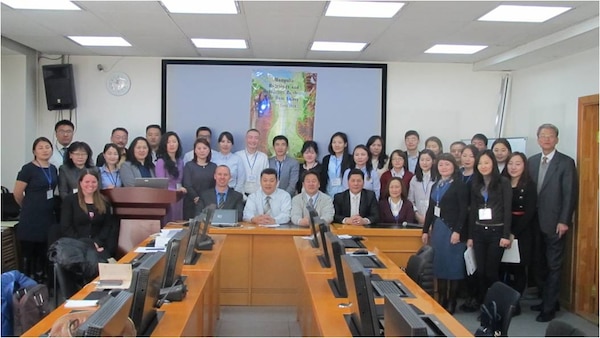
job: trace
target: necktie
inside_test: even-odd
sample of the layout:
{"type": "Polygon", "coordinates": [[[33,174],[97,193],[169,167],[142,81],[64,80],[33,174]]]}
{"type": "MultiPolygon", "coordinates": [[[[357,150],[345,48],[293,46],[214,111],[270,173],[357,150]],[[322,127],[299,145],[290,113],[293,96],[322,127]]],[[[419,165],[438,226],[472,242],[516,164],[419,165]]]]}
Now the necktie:
{"type": "Polygon", "coordinates": [[[264,210],[264,214],[270,214],[271,210],[271,206],[270,202],[271,198],[272,197],[268,196],[265,199],[264,210]]]}
{"type": "Polygon", "coordinates": [[[66,153],[67,149],[67,147],[63,147],[61,150],[63,155],[66,153]]]}
{"type": "Polygon", "coordinates": [[[312,197],[310,197],[308,201],[308,204],[312,207],[314,208],[314,198],[312,197]]]}
{"type": "Polygon", "coordinates": [[[224,193],[217,193],[218,197],[218,208],[221,209],[222,209],[225,202],[224,193]]]}
{"type": "Polygon", "coordinates": [[[542,187],[546,172],[547,172],[548,164],[548,158],[545,156],[543,156],[541,165],[540,166],[538,176],[537,188],[537,192],[539,193],[542,187]]]}
{"type": "Polygon", "coordinates": [[[357,195],[352,197],[351,210],[351,215],[349,216],[353,216],[359,214],[359,196],[357,195]]]}

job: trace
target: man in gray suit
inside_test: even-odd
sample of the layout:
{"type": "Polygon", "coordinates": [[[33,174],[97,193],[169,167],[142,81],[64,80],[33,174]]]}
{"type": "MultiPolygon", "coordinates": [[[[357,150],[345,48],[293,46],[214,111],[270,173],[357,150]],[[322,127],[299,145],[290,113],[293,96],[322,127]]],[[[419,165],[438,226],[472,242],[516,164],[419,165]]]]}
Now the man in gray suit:
{"type": "Polygon", "coordinates": [[[299,178],[299,164],[297,160],[291,157],[287,156],[288,146],[288,140],[286,136],[282,135],[278,135],[273,138],[273,146],[276,156],[269,158],[269,168],[275,169],[277,173],[277,178],[279,183],[278,188],[287,191],[292,198],[295,195],[297,182],[299,178]]]}
{"type": "Polygon", "coordinates": [[[566,233],[572,225],[572,218],[578,194],[578,185],[577,174],[574,160],[568,156],[559,152],[555,148],[559,141],[558,136],[559,132],[557,127],[551,124],[542,124],[537,131],[537,138],[542,152],[529,158],[528,162],[530,175],[537,185],[538,197],[538,211],[539,229],[536,253],[541,256],[542,264],[535,269],[541,268],[547,270],[538,272],[538,281],[546,281],[537,286],[542,288],[542,303],[531,307],[535,311],[541,311],[536,320],[540,322],[547,322],[555,318],[555,313],[559,308],[559,290],[560,272],[564,254],[566,233]]]}

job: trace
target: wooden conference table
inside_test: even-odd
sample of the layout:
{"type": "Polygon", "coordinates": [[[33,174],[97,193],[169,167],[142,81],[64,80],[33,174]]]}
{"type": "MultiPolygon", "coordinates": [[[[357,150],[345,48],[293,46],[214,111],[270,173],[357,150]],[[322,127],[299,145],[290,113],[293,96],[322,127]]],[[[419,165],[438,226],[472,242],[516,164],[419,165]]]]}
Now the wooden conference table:
{"type": "MultiPolygon", "coordinates": [[[[274,228],[267,228],[243,222],[241,227],[225,228],[211,227],[210,234],[226,234],[228,238],[221,256],[221,263],[220,301],[221,305],[295,305],[303,276],[298,260],[293,236],[310,236],[310,228],[291,225],[284,225],[274,228]]],[[[418,251],[421,246],[421,230],[400,228],[373,228],[335,224],[331,224],[331,231],[337,234],[364,235],[372,245],[377,247],[393,260],[396,265],[405,266],[410,256],[418,251]]]]}
{"type": "MultiPolygon", "coordinates": [[[[322,268],[317,258],[320,250],[312,247],[306,239],[295,236],[294,241],[303,274],[300,294],[298,300],[298,319],[303,336],[346,337],[353,336],[343,315],[351,313],[348,308],[339,306],[349,302],[348,298],[335,298],[328,282],[335,274],[334,268],[322,268]]],[[[385,269],[372,269],[373,273],[379,275],[385,279],[398,279],[415,297],[413,298],[405,298],[406,303],[413,304],[427,314],[433,314],[456,336],[473,336],[470,332],[413,281],[384,253],[376,247],[369,237],[364,242],[368,250],[374,253],[386,267],[385,269]]],[[[376,298],[376,304],[383,304],[383,298],[376,298]]]]}
{"type": "MultiPolygon", "coordinates": [[[[195,265],[183,265],[183,275],[187,276],[186,283],[188,290],[186,297],[180,302],[165,303],[159,310],[164,313],[151,335],[156,337],[173,336],[214,336],[220,308],[218,286],[219,288],[221,256],[226,241],[227,235],[211,235],[215,243],[212,251],[203,251],[200,257],[195,265]]],[[[23,336],[38,336],[48,333],[54,322],[63,315],[73,311],[62,304],[31,329],[25,332],[23,336]]],[[[95,283],[91,282],[70,299],[83,299],[95,289],[95,283]]],[[[120,264],[130,262],[138,254],[132,251],[119,260],[120,264]]],[[[147,239],[139,245],[143,246],[151,239],[147,239]]]]}

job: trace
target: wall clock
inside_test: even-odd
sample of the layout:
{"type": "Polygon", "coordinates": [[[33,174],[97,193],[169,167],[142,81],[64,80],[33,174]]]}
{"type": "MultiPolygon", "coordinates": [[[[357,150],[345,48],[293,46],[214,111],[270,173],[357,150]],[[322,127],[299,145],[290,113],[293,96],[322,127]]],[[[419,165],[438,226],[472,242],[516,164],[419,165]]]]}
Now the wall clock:
{"type": "Polygon", "coordinates": [[[131,86],[131,82],[129,77],[126,73],[120,72],[115,72],[111,74],[107,80],[106,86],[109,93],[116,96],[121,96],[127,94],[131,86]]]}

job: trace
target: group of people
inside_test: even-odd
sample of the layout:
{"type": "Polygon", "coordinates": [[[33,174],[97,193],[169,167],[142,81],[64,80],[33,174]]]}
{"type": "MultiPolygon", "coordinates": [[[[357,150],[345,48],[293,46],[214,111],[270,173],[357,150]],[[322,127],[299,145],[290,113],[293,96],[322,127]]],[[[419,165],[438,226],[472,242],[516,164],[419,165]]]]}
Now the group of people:
{"type": "Polygon", "coordinates": [[[536,279],[544,295],[538,320],[547,321],[553,318],[558,300],[558,282],[564,247],[564,235],[570,226],[575,203],[577,180],[573,159],[554,150],[558,140],[558,129],[550,124],[541,125],[536,134],[543,152],[528,159],[524,153],[512,152],[509,141],[498,137],[487,150],[487,137],[476,133],[469,145],[459,141],[452,143],[448,153],[444,153],[441,140],[434,136],[426,140],[424,149],[419,151],[420,137],[418,131],[410,130],[405,133],[406,151],[397,149],[387,156],[383,138],[376,135],[349,151],[348,137],[343,131],[332,134],[326,154],[320,163],[317,142],[307,141],[302,145],[300,161],[288,155],[288,139],[281,134],[271,140],[275,156],[269,157],[258,149],[261,135],[257,128],[246,131],[244,149],[233,153],[234,137],[229,131],[220,132],[215,151],[211,144],[212,130],[204,126],[197,129],[192,151],[184,154],[179,136],[174,132],[162,133],[159,125],[148,125],[145,137],[136,137],[127,148],[128,133],[125,128],[114,128],[109,142],[93,164],[91,147],[84,142],[72,141],[75,127],[69,120],[56,123],[56,148],[47,138],[39,137],[33,144],[34,161],[24,165],[18,175],[14,191],[22,210],[17,235],[27,262],[26,271],[39,271],[39,256],[44,257],[48,235],[53,224],[58,222],[61,236],[87,239],[99,252],[111,256],[116,249],[115,222],[110,206],[98,190],[134,186],[136,177],[164,177],[169,179],[169,189],[181,191],[186,196],[183,200],[170,206],[165,222],[193,217],[211,203],[220,208],[237,210],[239,220],[265,225],[289,223],[307,227],[310,223],[307,205],[313,206],[323,221],[357,225],[418,223],[423,227],[422,242],[435,248],[434,273],[437,280],[440,303],[452,313],[456,310],[459,282],[466,277],[463,254],[466,247],[473,247],[477,264],[476,275],[466,278],[471,297],[461,307],[466,311],[478,308],[488,287],[503,275],[510,274],[514,279],[513,287],[522,293],[527,284],[531,261],[548,261],[536,279]],[[517,238],[521,261],[517,264],[500,264],[503,252],[512,245],[517,238]],[[59,210],[56,201],[63,201],[59,210]]]}

